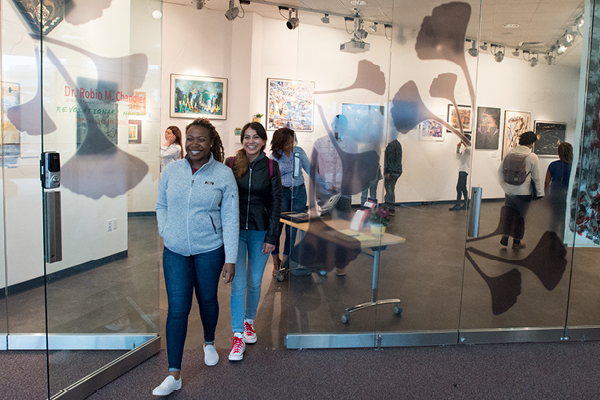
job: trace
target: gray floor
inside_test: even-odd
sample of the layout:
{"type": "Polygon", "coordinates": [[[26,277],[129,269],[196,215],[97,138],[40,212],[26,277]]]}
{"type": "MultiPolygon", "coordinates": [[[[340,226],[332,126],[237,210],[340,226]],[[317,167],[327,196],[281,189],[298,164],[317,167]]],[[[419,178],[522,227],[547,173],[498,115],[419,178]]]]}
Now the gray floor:
{"type": "MultiPolygon", "coordinates": [[[[293,276],[281,283],[270,276],[271,262],[267,266],[263,281],[263,295],[255,325],[260,339],[259,344],[249,349],[246,357],[266,349],[285,350],[284,338],[287,333],[400,332],[454,329],[479,329],[533,326],[563,326],[568,317],[571,325],[600,325],[600,279],[598,249],[567,247],[566,266],[556,287],[551,290],[543,286],[538,276],[529,269],[513,263],[531,255],[549,223],[545,203],[535,202],[525,220],[527,249],[515,251],[501,247],[497,236],[468,245],[490,256],[501,257],[501,261],[474,256],[480,271],[464,258],[467,223],[466,212],[449,212],[449,204],[399,206],[387,232],[406,238],[406,243],[388,247],[382,254],[379,284],[379,298],[399,297],[402,301],[403,312],[401,317],[394,315],[391,306],[386,305],[354,313],[349,324],[343,324],[340,318],[346,307],[367,301],[371,298],[372,259],[362,254],[348,265],[346,276],[340,277],[331,272],[324,276],[314,273],[309,276],[293,276]],[[499,315],[492,314],[492,293],[487,279],[501,276],[515,268],[520,276],[519,292],[515,304],[499,315]],[[571,272],[571,259],[576,262],[571,272]],[[571,306],[567,315],[567,300],[571,306]]],[[[134,217],[129,219],[129,258],[53,283],[48,288],[48,323],[50,332],[73,333],[143,333],[160,331],[163,338],[167,307],[166,295],[160,267],[160,240],[156,232],[154,217],[134,217]]],[[[41,288],[9,297],[0,311],[0,319],[8,324],[10,333],[44,332],[44,296],[41,288]]],[[[53,393],[105,364],[107,359],[86,357],[87,352],[56,352],[50,356],[50,380],[53,393]]],[[[231,344],[231,323],[229,309],[229,286],[221,284],[219,295],[221,309],[216,338],[217,349],[225,357],[231,344]]],[[[498,224],[502,202],[485,202],[482,207],[480,231],[482,236],[493,232],[498,224]]],[[[186,352],[201,349],[204,340],[197,305],[190,314],[186,352]]]]}

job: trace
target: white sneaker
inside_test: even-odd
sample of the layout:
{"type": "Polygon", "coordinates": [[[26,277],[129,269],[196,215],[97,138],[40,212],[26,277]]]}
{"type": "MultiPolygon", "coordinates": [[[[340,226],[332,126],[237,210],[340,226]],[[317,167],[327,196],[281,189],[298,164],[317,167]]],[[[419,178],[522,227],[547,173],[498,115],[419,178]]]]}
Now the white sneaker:
{"type": "Polygon", "coordinates": [[[213,344],[204,344],[204,356],[205,364],[208,366],[213,366],[217,364],[219,360],[219,356],[213,344]]]}
{"type": "Polygon", "coordinates": [[[256,343],[257,339],[257,337],[254,329],[252,324],[246,321],[244,323],[244,329],[243,336],[245,343],[251,344],[256,343]]]}
{"type": "Polygon", "coordinates": [[[241,361],[243,358],[243,354],[245,350],[245,343],[243,339],[239,337],[235,336],[232,338],[233,343],[229,356],[229,360],[232,361],[241,361]]]}
{"type": "Polygon", "coordinates": [[[152,394],[156,396],[166,396],[177,390],[180,390],[182,386],[182,379],[177,380],[170,374],[162,383],[153,390],[152,394]]]}

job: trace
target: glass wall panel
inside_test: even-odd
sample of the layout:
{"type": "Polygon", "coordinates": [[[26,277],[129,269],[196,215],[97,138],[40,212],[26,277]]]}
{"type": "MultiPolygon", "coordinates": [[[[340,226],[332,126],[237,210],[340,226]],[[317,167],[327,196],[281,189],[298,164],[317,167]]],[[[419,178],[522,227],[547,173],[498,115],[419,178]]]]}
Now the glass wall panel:
{"type": "MultiPolygon", "coordinates": [[[[382,299],[400,297],[403,311],[399,319],[387,305],[379,306],[377,326],[379,332],[455,331],[449,338],[455,341],[458,326],[464,261],[464,244],[467,226],[467,182],[471,157],[472,110],[475,99],[475,79],[477,75],[477,61],[462,50],[466,35],[478,38],[479,6],[477,2],[439,5],[439,2],[420,2],[418,6],[412,2],[393,1],[393,28],[391,44],[390,93],[386,143],[390,143],[384,153],[394,159],[391,144],[400,142],[402,165],[395,189],[395,199],[389,194],[383,196],[395,205],[395,213],[388,226],[388,232],[406,239],[406,243],[390,247],[382,253],[379,295],[382,299]],[[461,115],[462,126],[452,115],[461,115]]],[[[401,340],[392,344],[401,345],[407,344],[401,340]]]]}
{"type": "Polygon", "coordinates": [[[467,238],[460,327],[462,335],[472,329],[479,330],[503,328],[537,328],[548,333],[547,340],[557,340],[562,337],[567,308],[572,248],[572,235],[565,235],[565,202],[569,172],[569,164],[557,164],[559,144],[566,142],[573,144],[579,142],[578,107],[582,93],[580,87],[581,31],[577,31],[577,20],[584,12],[582,3],[569,3],[558,9],[549,4],[540,4],[535,10],[530,21],[520,20],[518,16],[505,15],[501,22],[497,17],[503,6],[483,1],[481,8],[481,34],[479,44],[487,44],[487,51],[480,50],[478,59],[477,114],[473,114],[476,132],[470,180],[472,188],[481,188],[483,200],[479,215],[479,233],[467,238]],[[519,37],[533,37],[530,31],[550,22],[560,28],[549,41],[536,45],[519,42],[519,37]],[[572,33],[576,40],[560,48],[565,32],[572,33]],[[530,155],[522,168],[517,155],[530,155]],[[549,185],[546,179],[548,169],[553,178],[549,185]],[[511,28],[515,39],[503,34],[511,28]],[[537,201],[532,194],[546,195],[537,201]],[[559,176],[551,174],[556,166],[559,176]]]}
{"type": "Polygon", "coordinates": [[[291,252],[288,321],[288,334],[357,333],[367,334],[362,342],[353,345],[374,345],[376,307],[354,310],[355,305],[372,302],[373,267],[379,263],[373,248],[379,250],[382,236],[371,233],[368,212],[360,208],[361,197],[383,200],[378,194],[382,186],[382,160],[385,139],[390,55],[390,30],[380,25],[377,34],[368,28],[375,23],[372,12],[367,15],[359,13],[353,21],[347,21],[348,31],[332,29],[326,25],[301,25],[298,29],[297,82],[269,80],[273,87],[273,101],[269,100],[267,113],[269,129],[290,124],[295,131],[298,142],[296,149],[302,148],[310,159],[315,179],[306,179],[309,219],[301,228],[306,232],[291,252]],[[279,94],[294,94],[301,90],[306,94],[295,109],[286,110],[286,102],[278,99],[279,94]]]}
{"type": "MultiPolygon", "coordinates": [[[[159,179],[161,26],[162,1],[153,0],[123,0],[108,2],[28,2],[3,0],[2,5],[2,38],[3,160],[4,218],[7,270],[6,275],[9,349],[49,349],[49,396],[53,395],[158,334],[158,237],[153,213],[159,179]],[[40,155],[41,151],[52,154],[46,172],[53,172],[60,167],[60,177],[44,175],[44,190],[40,189],[40,155]]],[[[45,351],[39,364],[46,366],[45,351]]]]}
{"type": "MultiPolygon", "coordinates": [[[[587,92],[578,103],[585,117],[580,129],[582,135],[573,143],[575,152],[571,177],[573,181],[567,200],[567,235],[572,236],[574,241],[572,282],[570,288],[570,294],[567,324],[569,329],[569,336],[575,339],[596,339],[599,334],[590,332],[588,328],[597,328],[600,323],[600,316],[597,309],[598,299],[598,279],[599,247],[597,203],[596,199],[598,195],[598,160],[597,135],[598,87],[600,83],[596,74],[582,72],[584,83],[587,79],[587,92]]],[[[598,42],[598,33],[590,27],[599,13],[598,4],[591,4],[586,12],[584,25],[581,29],[584,34],[583,53],[589,53],[588,71],[596,71],[599,63],[598,42]]]]}

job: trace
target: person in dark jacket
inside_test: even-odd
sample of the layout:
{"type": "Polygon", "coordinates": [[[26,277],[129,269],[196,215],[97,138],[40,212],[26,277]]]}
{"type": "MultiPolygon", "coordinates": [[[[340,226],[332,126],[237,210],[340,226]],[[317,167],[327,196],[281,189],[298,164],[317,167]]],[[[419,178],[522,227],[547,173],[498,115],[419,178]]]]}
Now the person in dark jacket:
{"type": "Polygon", "coordinates": [[[402,174],[403,171],[402,166],[402,147],[399,141],[397,139],[386,145],[384,160],[384,179],[385,197],[384,196],[385,203],[389,206],[392,216],[395,212],[395,186],[398,179],[402,174]]]}
{"type": "Polygon", "coordinates": [[[240,226],[238,258],[235,266],[236,276],[232,282],[231,298],[232,329],[234,334],[232,347],[229,357],[230,361],[242,361],[246,343],[255,343],[257,339],[253,324],[256,314],[261,292],[262,277],[269,255],[274,249],[279,237],[278,233],[282,199],[282,190],[279,166],[277,162],[266,157],[264,150],[267,140],[267,135],[263,126],[256,121],[243,126],[241,136],[242,148],[236,154],[233,160],[228,159],[225,164],[232,166],[239,193],[240,226]]]}

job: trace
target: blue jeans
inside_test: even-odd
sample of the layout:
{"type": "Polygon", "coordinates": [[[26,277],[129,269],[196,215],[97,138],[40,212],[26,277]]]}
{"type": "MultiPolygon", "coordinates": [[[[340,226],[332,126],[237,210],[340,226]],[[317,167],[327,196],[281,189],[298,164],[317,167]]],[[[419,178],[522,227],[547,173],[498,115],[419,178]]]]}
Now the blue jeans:
{"type": "Polygon", "coordinates": [[[262,248],[267,231],[240,230],[239,239],[238,257],[235,267],[235,276],[231,284],[231,305],[232,327],[233,332],[244,332],[244,319],[255,319],[261,292],[261,287],[264,270],[269,256],[269,254],[262,254],[262,248]]]}
{"type": "Polygon", "coordinates": [[[204,331],[204,339],[206,343],[214,342],[219,310],[217,293],[219,280],[225,260],[224,246],[220,248],[209,252],[188,256],[183,256],[173,252],[164,246],[163,257],[163,266],[168,302],[168,310],[166,326],[166,334],[169,371],[179,371],[181,367],[181,362],[187,331],[189,313],[191,309],[194,288],[198,304],[204,331]]]}
{"type": "MultiPolygon", "coordinates": [[[[283,194],[282,199],[282,205],[281,212],[302,212],[305,210],[307,201],[307,192],[304,184],[292,188],[282,187],[283,194]]],[[[285,229],[286,235],[283,254],[287,257],[291,253],[291,248],[295,244],[297,232],[297,228],[292,228],[287,224],[285,229]]],[[[280,251],[280,242],[278,239],[271,254],[274,255],[279,255],[280,251]]],[[[280,236],[284,224],[280,223],[279,226],[279,232],[280,236]]]]}
{"type": "Polygon", "coordinates": [[[370,184],[369,188],[364,190],[361,194],[361,207],[367,201],[369,197],[375,199],[377,199],[377,192],[378,180],[375,180],[370,182],[370,184]]]}

